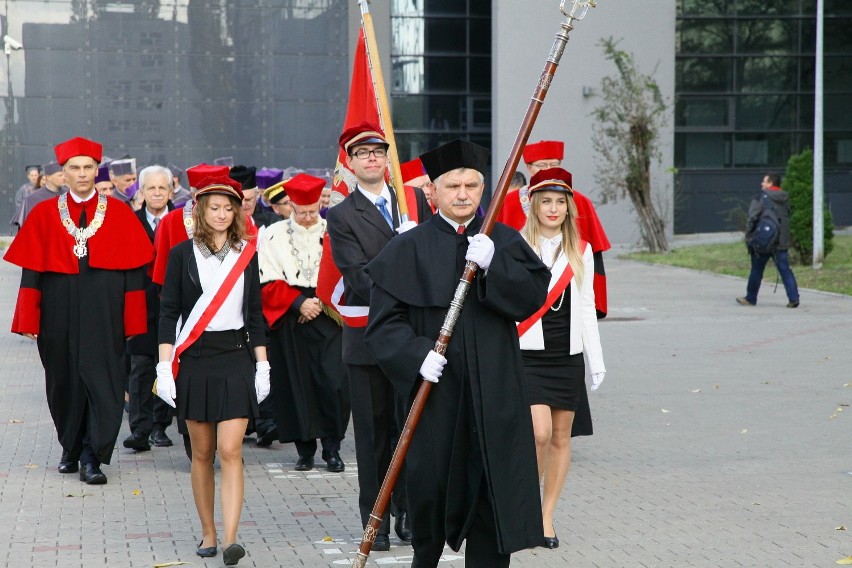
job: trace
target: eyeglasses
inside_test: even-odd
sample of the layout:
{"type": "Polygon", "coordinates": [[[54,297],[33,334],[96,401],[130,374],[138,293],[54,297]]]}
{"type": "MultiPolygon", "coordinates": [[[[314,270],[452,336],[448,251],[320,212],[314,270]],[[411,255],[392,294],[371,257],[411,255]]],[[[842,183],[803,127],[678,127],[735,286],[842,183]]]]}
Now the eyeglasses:
{"type": "Polygon", "coordinates": [[[361,160],[367,160],[371,153],[375,158],[384,158],[387,154],[387,150],[384,148],[378,148],[371,150],[365,148],[361,148],[351,154],[361,160]]]}
{"type": "Polygon", "coordinates": [[[561,162],[560,160],[552,160],[548,161],[542,160],[544,161],[537,161],[532,163],[531,165],[539,169],[548,169],[558,167],[560,166],[561,162]]]}
{"type": "Polygon", "coordinates": [[[319,212],[317,211],[294,211],[295,216],[302,218],[314,218],[319,216],[319,212]]]}

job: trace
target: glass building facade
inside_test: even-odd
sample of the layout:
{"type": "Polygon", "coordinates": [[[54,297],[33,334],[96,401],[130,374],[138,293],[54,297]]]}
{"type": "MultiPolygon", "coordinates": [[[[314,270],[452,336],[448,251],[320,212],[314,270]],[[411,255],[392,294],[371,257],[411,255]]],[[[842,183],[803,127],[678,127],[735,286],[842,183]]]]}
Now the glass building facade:
{"type": "MultiPolygon", "coordinates": [[[[764,172],[783,172],[790,156],[813,144],[816,12],[815,0],[678,0],[676,41],[675,164],[679,172],[679,194],[676,201],[675,232],[695,232],[738,228],[731,207],[756,191],[764,172]]],[[[824,64],[825,164],[830,202],[842,217],[850,196],[843,191],[846,175],[852,163],[852,97],[852,3],[844,0],[825,0],[824,64]]]]}
{"type": "Polygon", "coordinates": [[[491,0],[391,0],[391,82],[390,95],[392,99],[394,128],[401,161],[408,160],[431,148],[456,138],[464,138],[490,148],[491,142],[491,0]]]}
{"type": "Polygon", "coordinates": [[[0,5],[0,30],[21,42],[24,48],[5,53],[0,126],[0,231],[5,232],[14,211],[14,193],[25,180],[24,164],[41,164],[54,159],[52,148],[57,142],[78,135],[92,138],[104,144],[104,153],[114,159],[129,153],[141,166],[170,162],[184,167],[230,155],[236,163],[269,167],[332,168],[337,154],[336,145],[346,108],[351,63],[346,25],[350,3],[341,0],[16,0],[0,5]]]}

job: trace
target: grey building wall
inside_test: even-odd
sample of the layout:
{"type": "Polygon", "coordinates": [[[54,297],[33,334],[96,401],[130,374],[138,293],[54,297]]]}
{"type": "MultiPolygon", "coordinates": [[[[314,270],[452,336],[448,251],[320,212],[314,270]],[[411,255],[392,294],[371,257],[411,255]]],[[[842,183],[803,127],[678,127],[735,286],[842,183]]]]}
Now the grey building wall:
{"type": "MultiPolygon", "coordinates": [[[[615,73],[614,65],[604,59],[599,41],[605,37],[623,38],[620,47],[634,55],[641,70],[649,74],[656,68],[654,76],[668,101],[674,103],[675,4],[670,0],[607,0],[590,10],[585,19],[577,23],[529,140],[558,139],[566,142],[566,155],[563,164],[572,173],[576,188],[599,204],[600,192],[595,183],[595,159],[590,140],[595,123],[590,114],[598,103],[596,96],[583,96],[584,87],[596,90],[602,78],[615,73]]],[[[556,34],[564,17],[560,14],[558,2],[537,0],[526,2],[493,2],[493,118],[495,179],[497,179],[508,156],[556,34]]],[[[652,171],[653,190],[659,198],[669,235],[673,228],[672,175],[666,171],[673,165],[673,105],[667,125],[661,133],[662,161],[652,171]]],[[[632,206],[625,200],[614,204],[598,205],[597,212],[612,243],[634,244],[639,241],[639,232],[632,206]]]]}

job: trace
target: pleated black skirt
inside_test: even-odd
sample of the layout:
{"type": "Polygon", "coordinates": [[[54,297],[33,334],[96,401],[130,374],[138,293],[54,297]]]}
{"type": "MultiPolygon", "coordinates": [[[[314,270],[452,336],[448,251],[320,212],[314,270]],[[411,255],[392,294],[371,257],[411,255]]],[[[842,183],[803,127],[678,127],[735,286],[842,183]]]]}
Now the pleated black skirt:
{"type": "Polygon", "coordinates": [[[522,350],[524,369],[527,376],[528,391],[531,405],[540,404],[564,410],[576,411],[581,401],[581,392],[585,391],[585,366],[582,352],[571,356],[567,349],[562,351],[550,349],[540,350],[522,350]]]}
{"type": "Polygon", "coordinates": [[[253,419],[260,416],[254,383],[255,365],[241,329],[215,332],[204,332],[194,345],[181,355],[176,387],[177,392],[176,405],[179,418],[204,422],[217,422],[239,418],[253,419]]]}

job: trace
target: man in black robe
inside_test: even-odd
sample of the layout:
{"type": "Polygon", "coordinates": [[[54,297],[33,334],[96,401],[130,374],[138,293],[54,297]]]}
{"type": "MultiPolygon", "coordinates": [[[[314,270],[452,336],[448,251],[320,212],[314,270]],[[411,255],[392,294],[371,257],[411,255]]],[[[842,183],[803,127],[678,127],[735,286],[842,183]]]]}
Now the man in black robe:
{"type": "Polygon", "coordinates": [[[108,480],[99,467],[102,463],[109,464],[121,424],[126,377],[125,338],[146,332],[146,305],[143,284],[144,267],[152,258],[153,250],[147,236],[130,209],[117,200],[96,194],[94,183],[102,151],[100,144],[79,137],[55,146],[57,161],[62,166],[71,191],[39,204],[34,208],[4,258],[24,269],[11,331],[36,340],[45,373],[47,401],[63,451],[59,473],[80,472],[80,479],[89,484],[104,484],[108,480]]]}
{"type": "Polygon", "coordinates": [[[436,567],[445,541],[456,551],[466,539],[466,567],[494,568],[509,565],[511,552],[543,544],[538,478],[533,432],[515,321],[525,320],[544,304],[550,273],[516,231],[496,223],[490,237],[478,233],[483,220],[475,215],[483,191],[488,149],[458,139],[420,157],[435,187],[439,215],[394,239],[364,270],[373,281],[365,340],[368,349],[398,390],[413,400],[422,376],[435,383],[411,442],[407,458],[406,477],[415,553],[412,568],[436,567]],[[456,324],[445,359],[432,350],[467,259],[480,266],[456,324]]]}

